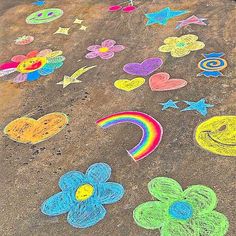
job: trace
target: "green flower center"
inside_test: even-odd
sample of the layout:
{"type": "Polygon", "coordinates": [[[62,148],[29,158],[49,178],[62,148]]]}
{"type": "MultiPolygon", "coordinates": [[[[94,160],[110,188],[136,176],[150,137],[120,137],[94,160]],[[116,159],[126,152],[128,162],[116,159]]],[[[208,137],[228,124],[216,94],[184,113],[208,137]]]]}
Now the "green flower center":
{"type": "Polygon", "coordinates": [[[183,201],[176,201],[171,205],[169,209],[169,213],[173,219],[174,218],[180,220],[186,220],[192,217],[193,213],[193,209],[191,205],[187,202],[183,201]]]}
{"type": "Polygon", "coordinates": [[[186,43],[182,42],[178,42],[176,45],[177,47],[182,48],[186,46],[186,43]]]}

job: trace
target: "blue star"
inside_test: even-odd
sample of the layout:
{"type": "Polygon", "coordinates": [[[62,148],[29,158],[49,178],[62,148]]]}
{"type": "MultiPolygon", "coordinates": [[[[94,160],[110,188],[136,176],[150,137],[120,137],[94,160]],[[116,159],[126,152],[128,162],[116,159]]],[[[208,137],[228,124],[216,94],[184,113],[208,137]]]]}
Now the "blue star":
{"type": "Polygon", "coordinates": [[[168,7],[165,8],[159,11],[152,13],[145,14],[145,15],[148,19],[148,23],[147,21],[146,25],[158,24],[162,25],[166,25],[169,19],[188,13],[188,11],[186,10],[180,10],[174,11],[172,10],[168,7]]]}
{"type": "Polygon", "coordinates": [[[168,100],[168,101],[164,103],[159,103],[162,105],[163,105],[162,111],[163,110],[167,110],[165,109],[171,108],[178,109],[179,107],[175,104],[179,101],[175,101],[175,102],[172,100],[168,100]]]}
{"type": "Polygon", "coordinates": [[[38,1],[31,3],[34,5],[39,6],[43,6],[45,3],[45,1],[43,0],[36,0],[38,1]]]}
{"type": "Polygon", "coordinates": [[[196,102],[184,101],[185,103],[189,105],[188,107],[180,111],[187,111],[194,110],[198,111],[201,115],[206,116],[208,112],[207,108],[213,107],[215,106],[210,104],[204,103],[207,101],[204,99],[202,99],[196,102]]]}

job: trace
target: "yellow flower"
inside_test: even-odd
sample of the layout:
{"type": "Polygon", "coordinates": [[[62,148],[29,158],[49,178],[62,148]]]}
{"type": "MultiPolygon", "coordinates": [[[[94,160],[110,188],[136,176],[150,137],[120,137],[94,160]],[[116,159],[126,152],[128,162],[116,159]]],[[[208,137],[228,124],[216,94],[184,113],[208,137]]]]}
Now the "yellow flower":
{"type": "Polygon", "coordinates": [[[164,40],[165,45],[162,45],[158,50],[162,52],[170,52],[173,57],[182,57],[187,55],[192,51],[200,50],[201,49],[205,47],[205,45],[203,42],[199,41],[196,40],[198,40],[198,36],[190,34],[189,34],[178,37],[169,37],[164,40]]]}

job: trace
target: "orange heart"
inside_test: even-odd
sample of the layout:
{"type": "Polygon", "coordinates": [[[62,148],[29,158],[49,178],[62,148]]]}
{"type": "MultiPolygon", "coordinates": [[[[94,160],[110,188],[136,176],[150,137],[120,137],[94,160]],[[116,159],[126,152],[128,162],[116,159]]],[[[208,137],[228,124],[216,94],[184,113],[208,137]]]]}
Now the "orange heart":
{"type": "Polygon", "coordinates": [[[22,117],[14,120],[7,125],[4,129],[4,133],[11,139],[20,143],[30,143],[35,144],[41,142],[50,138],[61,131],[68,123],[69,120],[67,115],[63,113],[59,113],[55,112],[56,113],[51,113],[44,116],[36,120],[32,118],[26,117],[22,117]]]}
{"type": "Polygon", "coordinates": [[[155,74],[150,77],[149,81],[149,85],[152,91],[165,91],[178,89],[183,87],[187,85],[187,81],[182,79],[170,79],[170,75],[169,74],[164,72],[160,72],[160,73],[155,74]]]}

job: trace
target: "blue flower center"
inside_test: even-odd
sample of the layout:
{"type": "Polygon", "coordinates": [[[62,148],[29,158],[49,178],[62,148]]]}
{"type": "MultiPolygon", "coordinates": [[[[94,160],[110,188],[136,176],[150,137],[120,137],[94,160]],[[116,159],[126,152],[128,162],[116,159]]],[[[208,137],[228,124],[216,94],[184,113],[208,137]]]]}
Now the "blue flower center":
{"type": "Polygon", "coordinates": [[[191,205],[187,202],[183,201],[176,201],[171,205],[169,209],[169,213],[171,216],[172,217],[179,220],[186,220],[192,217],[193,213],[193,209],[191,205]]]}

